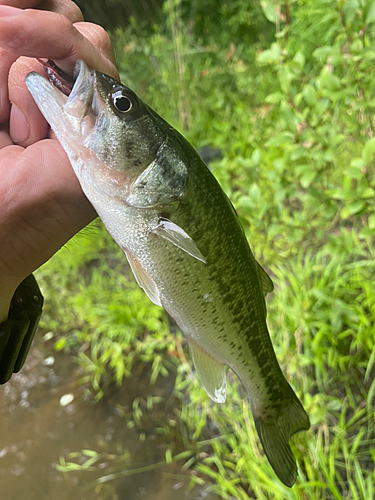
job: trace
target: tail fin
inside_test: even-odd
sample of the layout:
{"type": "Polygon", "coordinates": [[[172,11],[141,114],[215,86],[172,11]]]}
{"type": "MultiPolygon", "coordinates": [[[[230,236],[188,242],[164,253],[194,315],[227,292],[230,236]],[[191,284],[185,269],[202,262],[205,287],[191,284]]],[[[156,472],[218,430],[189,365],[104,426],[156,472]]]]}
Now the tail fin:
{"type": "Polygon", "coordinates": [[[265,453],[271,465],[279,479],[288,487],[292,487],[296,480],[297,474],[297,467],[295,458],[288,443],[291,436],[297,432],[309,429],[310,425],[309,418],[297,397],[293,392],[291,400],[290,397],[280,409],[279,414],[258,416],[254,414],[255,425],[258,433],[265,453]]]}

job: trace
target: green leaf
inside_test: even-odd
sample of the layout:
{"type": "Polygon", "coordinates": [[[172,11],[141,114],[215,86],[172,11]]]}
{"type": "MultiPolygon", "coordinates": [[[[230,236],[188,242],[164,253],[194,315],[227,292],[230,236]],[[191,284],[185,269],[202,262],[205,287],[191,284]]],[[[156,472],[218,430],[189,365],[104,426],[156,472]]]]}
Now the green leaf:
{"type": "Polygon", "coordinates": [[[329,104],[329,99],[325,98],[322,98],[316,103],[315,108],[316,113],[317,113],[320,115],[324,113],[328,108],[330,103],[329,104]]]}
{"type": "Polygon", "coordinates": [[[251,157],[251,161],[254,166],[258,166],[259,163],[261,158],[261,153],[260,149],[255,149],[252,154],[251,157]]]}
{"type": "Polygon", "coordinates": [[[330,69],[326,67],[324,67],[320,74],[320,76],[317,80],[320,84],[322,88],[326,88],[330,90],[339,90],[341,85],[340,80],[336,75],[332,74],[330,69]]]}
{"type": "Polygon", "coordinates": [[[280,104],[280,113],[289,129],[293,131],[293,132],[297,130],[298,119],[295,111],[288,103],[284,101],[283,100],[280,104]]]}
{"type": "Polygon", "coordinates": [[[365,202],[358,200],[347,205],[348,211],[350,215],[353,215],[361,211],[365,206],[365,202]]]}
{"type": "Polygon", "coordinates": [[[316,104],[317,100],[317,95],[315,90],[312,85],[308,84],[304,86],[303,91],[303,95],[304,99],[309,106],[313,106],[316,104]]]}
{"type": "Polygon", "coordinates": [[[360,237],[365,238],[366,238],[374,236],[374,230],[368,227],[364,227],[359,233],[360,237]]]}
{"type": "Polygon", "coordinates": [[[299,106],[303,98],[302,92],[300,92],[296,94],[293,99],[295,105],[298,106],[299,106]]]}
{"type": "Polygon", "coordinates": [[[372,23],[375,19],[375,1],[372,1],[367,11],[365,23],[368,24],[372,23]]]}
{"type": "Polygon", "coordinates": [[[369,216],[368,221],[368,227],[371,229],[375,229],[375,213],[373,213],[369,216]]]}
{"type": "Polygon", "coordinates": [[[278,18],[279,6],[274,4],[275,3],[269,0],[263,0],[260,2],[263,13],[267,19],[269,21],[274,24],[276,23],[278,18]]]}
{"type": "Polygon", "coordinates": [[[358,1],[356,0],[349,0],[344,3],[343,10],[346,24],[351,24],[358,8],[358,1]]]}
{"type": "Polygon", "coordinates": [[[356,168],[356,167],[351,166],[346,169],[345,168],[344,174],[352,179],[360,179],[363,175],[361,169],[356,168]]]}
{"type": "Polygon", "coordinates": [[[362,159],[360,158],[353,158],[351,162],[349,167],[344,170],[344,174],[349,177],[353,179],[359,179],[363,177],[362,168],[364,167],[364,163],[362,159]]]}
{"type": "Polygon", "coordinates": [[[340,214],[341,218],[345,220],[346,219],[350,216],[350,214],[348,206],[344,206],[343,209],[342,209],[340,214]]]}
{"type": "Polygon", "coordinates": [[[350,191],[339,188],[337,188],[334,192],[333,190],[332,197],[335,199],[341,200],[345,200],[352,199],[356,194],[355,192],[350,190],[350,191]]]}
{"type": "Polygon", "coordinates": [[[305,57],[303,53],[299,51],[300,52],[297,52],[293,58],[293,60],[299,67],[302,70],[305,64],[305,57]]]}
{"type": "Polygon", "coordinates": [[[281,65],[278,69],[278,75],[280,83],[281,88],[284,93],[287,93],[289,89],[290,85],[290,81],[293,79],[292,75],[288,69],[286,65],[281,65]]]}
{"type": "Polygon", "coordinates": [[[66,338],[64,337],[63,337],[59,339],[54,345],[55,350],[60,351],[66,346],[67,342],[66,338]]]}
{"type": "Polygon", "coordinates": [[[90,457],[98,457],[98,453],[96,451],[87,449],[83,449],[82,452],[83,455],[90,457]]]}
{"type": "Polygon", "coordinates": [[[279,45],[277,43],[273,43],[270,49],[265,50],[258,54],[257,59],[258,64],[263,65],[273,64],[279,62],[281,62],[282,59],[281,52],[279,45]]]}
{"type": "Polygon", "coordinates": [[[280,102],[285,96],[283,93],[279,92],[275,92],[270,94],[265,98],[265,101],[266,103],[275,104],[280,102]]]}
{"type": "Polygon", "coordinates": [[[261,195],[261,192],[259,187],[257,183],[253,183],[250,188],[249,191],[249,196],[253,203],[254,204],[258,201],[261,195]]]}
{"type": "Polygon", "coordinates": [[[294,136],[291,132],[287,131],[278,134],[268,140],[265,145],[266,147],[275,146],[282,146],[289,143],[289,144],[294,142],[294,136]]]}
{"type": "Polygon", "coordinates": [[[314,51],[312,55],[317,59],[319,59],[325,61],[329,55],[330,56],[333,53],[334,49],[332,46],[322,46],[324,47],[320,47],[314,51]]]}
{"type": "Polygon", "coordinates": [[[358,197],[366,199],[368,198],[372,198],[373,197],[375,193],[373,189],[368,187],[364,187],[366,188],[359,189],[358,192],[358,197]]]}
{"type": "MultiPolygon", "coordinates": [[[[297,146],[291,153],[289,158],[293,161],[300,160],[301,158],[305,158],[309,156],[309,155],[305,148],[301,146],[297,146]]],[[[297,167],[299,172],[302,173],[306,169],[306,165],[302,165],[299,167],[297,167]]]]}
{"type": "Polygon", "coordinates": [[[373,159],[373,155],[375,151],[375,137],[371,139],[364,145],[361,155],[362,159],[366,165],[373,159]]]}
{"type": "Polygon", "coordinates": [[[363,49],[363,44],[362,40],[358,39],[354,40],[350,47],[350,51],[354,54],[359,54],[363,49]]]}
{"type": "Polygon", "coordinates": [[[300,182],[303,188],[305,189],[309,187],[310,185],[314,180],[316,176],[316,174],[315,170],[309,170],[305,172],[300,179],[300,182]]]}

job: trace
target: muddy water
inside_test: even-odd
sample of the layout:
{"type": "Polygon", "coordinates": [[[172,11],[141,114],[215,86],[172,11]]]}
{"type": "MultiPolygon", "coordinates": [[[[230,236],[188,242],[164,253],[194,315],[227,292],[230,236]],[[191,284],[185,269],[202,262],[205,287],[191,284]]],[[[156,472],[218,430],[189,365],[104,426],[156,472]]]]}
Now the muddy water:
{"type": "Polygon", "coordinates": [[[40,332],[23,369],[0,389],[0,498],[10,500],[171,500],[215,499],[204,490],[185,491],[189,481],[188,475],[184,477],[178,469],[165,467],[145,473],[118,478],[105,485],[87,488],[99,477],[107,474],[113,464],[104,457],[118,456],[119,448],[128,448],[130,456],[130,468],[137,468],[159,461],[165,452],[165,446],[153,431],[153,425],[157,426],[154,419],[144,433],[146,439],[140,443],[138,431],[128,428],[116,405],[120,404],[122,408],[130,408],[135,396],[147,397],[147,392],[167,398],[169,407],[157,409],[165,417],[172,410],[173,400],[170,396],[173,386],[172,378],[150,388],[148,370],[142,370],[141,375],[125,381],[121,388],[116,388],[108,398],[94,405],[82,397],[83,389],[78,382],[82,374],[69,355],[53,352],[53,340],[43,342],[40,332]],[[103,454],[99,469],[70,473],[65,476],[55,469],[60,457],[83,449],[94,450],[103,454]],[[74,395],[73,401],[65,406],[60,405],[61,397],[67,394],[74,395]]]}

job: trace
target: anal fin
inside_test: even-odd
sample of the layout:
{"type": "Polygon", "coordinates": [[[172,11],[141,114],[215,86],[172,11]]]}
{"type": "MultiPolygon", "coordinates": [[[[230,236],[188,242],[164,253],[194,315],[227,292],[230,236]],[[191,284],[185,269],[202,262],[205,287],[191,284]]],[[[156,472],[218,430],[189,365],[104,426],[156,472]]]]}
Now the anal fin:
{"type": "Polygon", "coordinates": [[[214,401],[220,403],[224,403],[226,398],[226,382],[225,365],[220,363],[208,354],[200,347],[196,343],[189,341],[194,364],[201,383],[209,397],[214,401]]]}

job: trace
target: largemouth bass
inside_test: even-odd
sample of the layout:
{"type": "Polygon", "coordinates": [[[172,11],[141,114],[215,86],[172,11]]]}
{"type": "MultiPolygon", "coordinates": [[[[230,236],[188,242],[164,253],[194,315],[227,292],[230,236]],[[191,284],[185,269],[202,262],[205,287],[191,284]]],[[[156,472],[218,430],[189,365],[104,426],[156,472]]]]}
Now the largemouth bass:
{"type": "Polygon", "coordinates": [[[84,192],[114,239],[124,252],[138,283],[154,303],[165,308],[178,324],[189,343],[197,373],[205,390],[214,401],[224,403],[226,395],[226,364],[234,371],[247,390],[256,428],[266,456],[280,480],[291,488],[297,477],[296,461],[289,445],[289,438],[296,432],[309,428],[309,419],[300,402],[283,375],[276,358],[267,329],[265,295],[273,289],[272,281],[254,258],[234,208],[214,177],[190,144],[175,130],[125,86],[105,74],[89,69],[83,61],[77,61],[74,72],[74,84],[71,90],[59,73],[48,68],[48,79],[34,72],[25,78],[28,89],[65,150],[84,192]]]}

